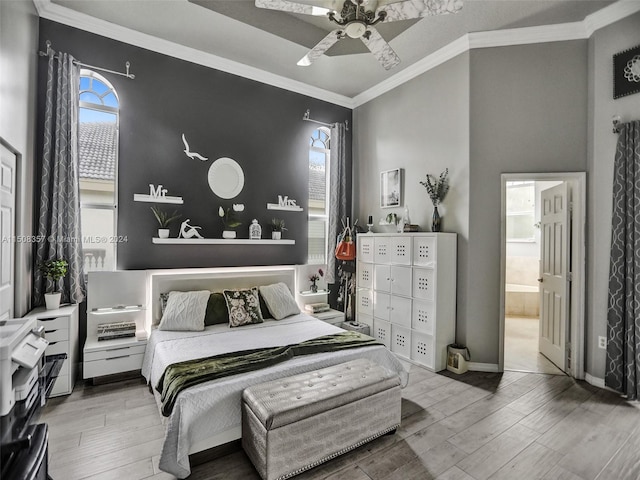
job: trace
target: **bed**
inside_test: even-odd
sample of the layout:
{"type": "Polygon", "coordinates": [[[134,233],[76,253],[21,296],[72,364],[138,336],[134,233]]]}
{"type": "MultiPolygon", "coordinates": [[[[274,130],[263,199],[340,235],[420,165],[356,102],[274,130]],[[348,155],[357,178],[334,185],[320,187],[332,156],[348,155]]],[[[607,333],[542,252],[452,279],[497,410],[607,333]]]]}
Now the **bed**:
{"type": "MultiPolygon", "coordinates": [[[[201,332],[162,331],[154,327],[160,317],[159,295],[168,291],[211,290],[236,289],[284,282],[292,292],[296,291],[295,267],[253,267],[255,268],[198,269],[174,271],[149,271],[148,276],[148,304],[152,306],[147,326],[150,333],[142,368],[142,374],[151,386],[155,386],[168,365],[186,360],[257,348],[274,347],[302,342],[316,337],[338,333],[341,329],[302,313],[279,320],[267,320],[263,323],[232,328],[227,325],[211,325],[201,332]]],[[[403,387],[408,382],[408,374],[400,361],[383,346],[376,345],[302,356],[262,369],[209,381],[183,390],[178,396],[169,416],[162,417],[167,427],[159,464],[160,469],[182,479],[190,474],[189,456],[241,438],[241,393],[248,386],[333,365],[358,358],[367,358],[399,374],[403,387]]],[[[152,389],[160,410],[161,402],[159,393],[152,389]]]]}

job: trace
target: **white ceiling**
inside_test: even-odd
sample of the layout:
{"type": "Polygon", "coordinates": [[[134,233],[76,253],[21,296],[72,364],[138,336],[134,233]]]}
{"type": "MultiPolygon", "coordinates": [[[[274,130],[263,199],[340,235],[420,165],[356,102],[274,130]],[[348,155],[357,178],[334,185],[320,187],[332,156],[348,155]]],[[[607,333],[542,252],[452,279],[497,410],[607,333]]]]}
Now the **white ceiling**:
{"type": "MultiPolygon", "coordinates": [[[[278,85],[290,82],[293,90],[346,105],[353,104],[353,99],[378,89],[383,85],[398,83],[410,76],[417,66],[424,66],[429,57],[448,49],[474,32],[503,31],[497,33],[529,32],[535,29],[521,28],[552,25],[542,32],[554,31],[554,39],[574,36],[576,21],[582,28],[586,17],[610,5],[613,1],[583,0],[466,0],[460,13],[424,18],[417,21],[398,22],[399,27],[381,24],[377,27],[403,61],[391,71],[385,71],[369,52],[350,54],[351,45],[337,47],[308,67],[299,67],[295,63],[332,28],[326,20],[312,20],[303,16],[255,8],[251,0],[34,0],[40,16],[149,48],[156,41],[155,50],[200,61],[198,56],[216,59],[222,69],[254,78],[264,77],[266,82],[278,85]]],[[[357,39],[343,39],[338,45],[344,42],[361,42],[357,39]]]]}

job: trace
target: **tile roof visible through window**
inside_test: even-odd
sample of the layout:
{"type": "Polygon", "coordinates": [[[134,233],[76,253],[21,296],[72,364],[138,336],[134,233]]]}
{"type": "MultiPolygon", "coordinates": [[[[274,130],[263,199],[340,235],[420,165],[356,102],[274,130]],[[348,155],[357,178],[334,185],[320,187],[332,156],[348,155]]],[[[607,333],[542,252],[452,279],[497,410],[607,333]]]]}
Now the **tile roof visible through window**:
{"type": "Polygon", "coordinates": [[[115,164],[117,144],[117,135],[116,124],[111,122],[81,122],[79,129],[79,174],[80,178],[85,178],[101,180],[114,180],[115,164]]]}
{"type": "Polygon", "coordinates": [[[325,170],[324,166],[320,165],[314,165],[310,164],[309,169],[309,198],[312,200],[318,200],[324,202],[326,193],[325,184],[325,170]]]}

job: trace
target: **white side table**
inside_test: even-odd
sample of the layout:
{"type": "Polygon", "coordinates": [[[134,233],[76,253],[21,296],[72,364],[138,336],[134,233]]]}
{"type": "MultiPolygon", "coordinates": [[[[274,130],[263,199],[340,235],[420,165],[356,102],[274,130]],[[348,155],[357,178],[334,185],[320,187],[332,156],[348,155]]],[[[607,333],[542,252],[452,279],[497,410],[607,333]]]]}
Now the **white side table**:
{"type": "Polygon", "coordinates": [[[98,341],[96,337],[87,337],[84,348],[83,378],[85,379],[139,370],[141,369],[143,359],[147,342],[146,340],[137,340],[136,337],[101,341],[98,341]]]}

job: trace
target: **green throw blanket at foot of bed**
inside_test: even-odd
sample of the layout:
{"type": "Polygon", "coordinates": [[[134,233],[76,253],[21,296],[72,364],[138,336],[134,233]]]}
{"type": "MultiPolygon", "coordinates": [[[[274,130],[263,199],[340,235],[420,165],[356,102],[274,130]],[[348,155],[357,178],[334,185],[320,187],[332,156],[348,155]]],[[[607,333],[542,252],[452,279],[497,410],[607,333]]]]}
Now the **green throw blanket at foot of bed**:
{"type": "Polygon", "coordinates": [[[156,387],[157,391],[161,394],[162,408],[162,413],[165,417],[170,415],[178,395],[183,389],[215,379],[268,367],[297,356],[336,351],[345,349],[383,344],[370,337],[354,330],[318,337],[307,341],[292,345],[235,352],[204,358],[185,361],[170,365],[166,368],[156,387]]]}

